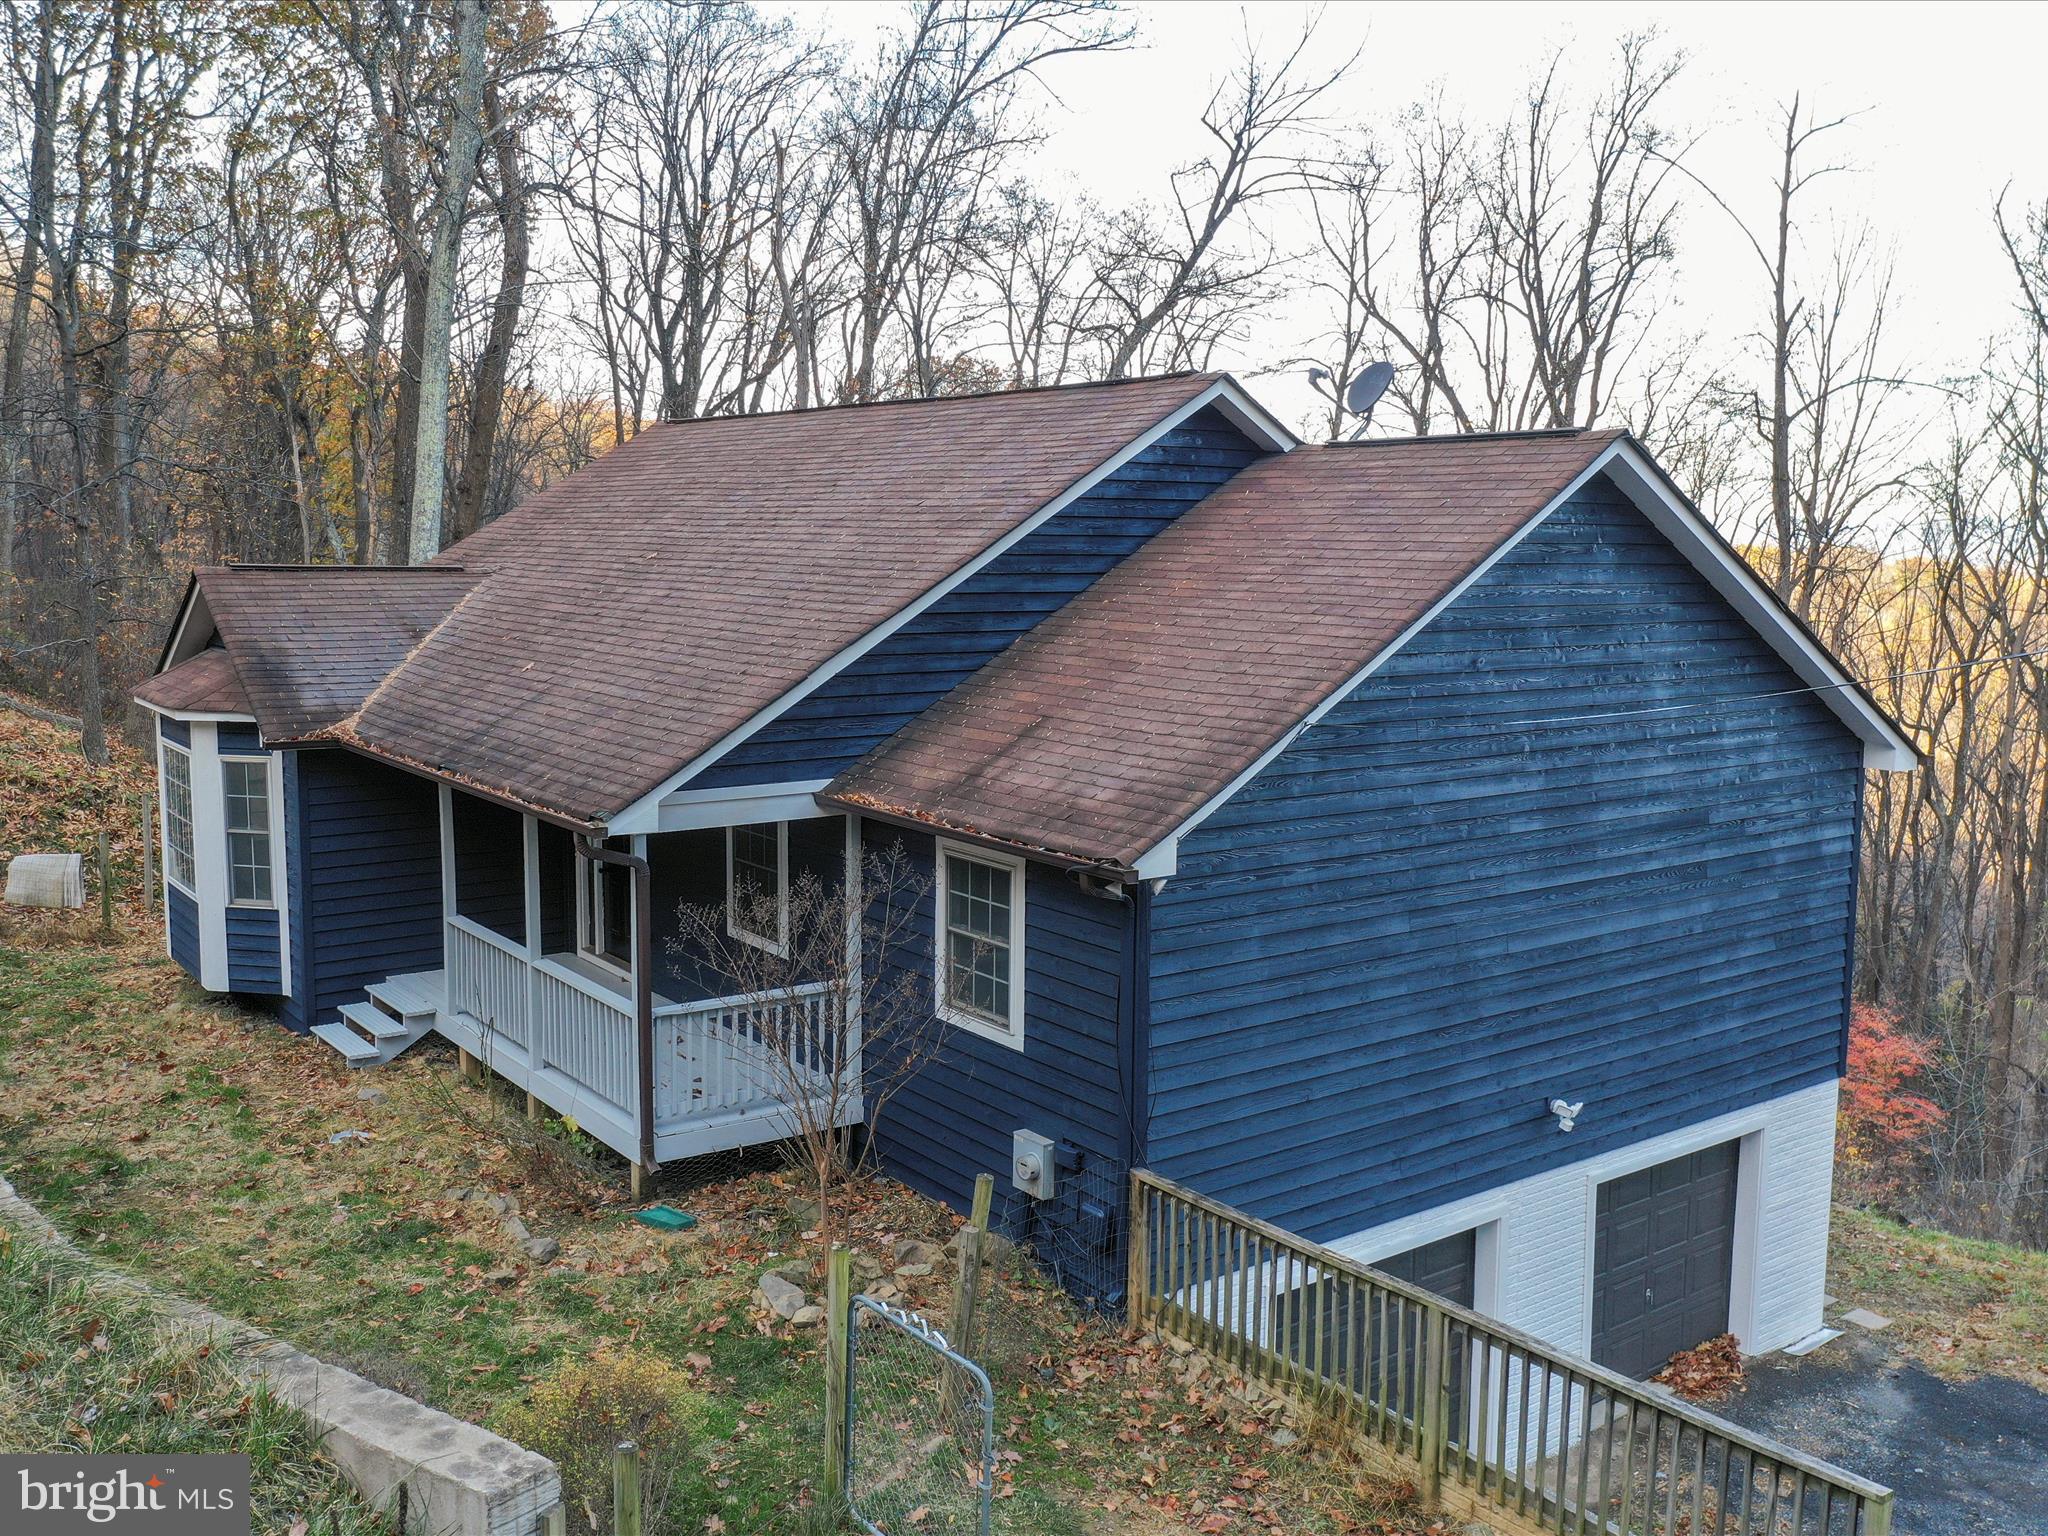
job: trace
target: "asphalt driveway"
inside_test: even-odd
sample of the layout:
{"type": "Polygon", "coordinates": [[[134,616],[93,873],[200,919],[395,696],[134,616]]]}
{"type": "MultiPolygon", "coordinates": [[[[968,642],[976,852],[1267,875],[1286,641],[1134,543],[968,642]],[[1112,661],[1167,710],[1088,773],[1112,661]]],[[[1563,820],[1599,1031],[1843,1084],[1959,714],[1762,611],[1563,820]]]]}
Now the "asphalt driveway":
{"type": "Polygon", "coordinates": [[[1712,1407],[1714,1412],[1896,1489],[1896,1536],[2048,1536],[2048,1394],[2006,1377],[1988,1376],[1951,1384],[1891,1350],[1879,1336],[1851,1330],[1802,1359],[1777,1354],[1748,1362],[1748,1390],[1712,1407]]]}

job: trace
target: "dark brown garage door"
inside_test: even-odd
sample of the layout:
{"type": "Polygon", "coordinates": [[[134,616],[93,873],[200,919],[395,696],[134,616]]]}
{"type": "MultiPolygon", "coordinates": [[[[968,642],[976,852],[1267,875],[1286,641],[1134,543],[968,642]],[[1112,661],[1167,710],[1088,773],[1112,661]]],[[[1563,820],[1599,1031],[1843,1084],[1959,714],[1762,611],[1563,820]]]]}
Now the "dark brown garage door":
{"type": "Polygon", "coordinates": [[[1597,1199],[1592,1356],[1599,1363],[1637,1379],[1655,1373],[1675,1354],[1729,1330],[1738,1143],[1732,1141],[1602,1184],[1597,1199]]]}
{"type": "Polygon", "coordinates": [[[1468,1308],[1474,1307],[1476,1291],[1476,1231],[1468,1231],[1374,1262],[1373,1268],[1468,1308]]]}
{"type": "MultiPolygon", "coordinates": [[[[1350,1376],[1355,1390],[1389,1400],[1399,1382],[1400,1412],[1412,1413],[1421,1352],[1423,1318],[1417,1309],[1399,1310],[1390,1305],[1354,1319],[1342,1299],[1353,1294],[1318,1280],[1290,1297],[1287,1325],[1297,1360],[1339,1379],[1350,1376]],[[1363,1329],[1362,1347],[1354,1351],[1352,1341],[1354,1322],[1363,1329]]],[[[1374,1262],[1373,1268],[1468,1308],[1474,1305],[1476,1290],[1476,1231],[1468,1231],[1374,1262]]],[[[1457,1399],[1454,1361],[1454,1405],[1457,1399]]]]}

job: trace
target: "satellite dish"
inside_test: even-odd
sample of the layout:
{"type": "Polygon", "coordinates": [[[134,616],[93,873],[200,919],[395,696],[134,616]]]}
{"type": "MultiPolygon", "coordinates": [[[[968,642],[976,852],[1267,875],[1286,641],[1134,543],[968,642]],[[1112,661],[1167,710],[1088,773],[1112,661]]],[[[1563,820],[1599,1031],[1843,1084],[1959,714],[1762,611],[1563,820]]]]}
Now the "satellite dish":
{"type": "Polygon", "coordinates": [[[1348,413],[1358,418],[1361,432],[1370,421],[1372,410],[1394,380],[1396,370],[1390,362],[1382,360],[1369,365],[1352,379],[1345,391],[1344,406],[1348,413]]]}

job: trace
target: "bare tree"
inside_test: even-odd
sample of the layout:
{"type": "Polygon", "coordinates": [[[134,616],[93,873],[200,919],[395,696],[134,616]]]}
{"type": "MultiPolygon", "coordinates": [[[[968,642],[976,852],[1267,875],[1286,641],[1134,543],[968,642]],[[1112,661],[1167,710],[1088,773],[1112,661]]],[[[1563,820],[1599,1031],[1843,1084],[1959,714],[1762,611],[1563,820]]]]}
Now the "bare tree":
{"type": "Polygon", "coordinates": [[[852,882],[827,882],[806,871],[789,884],[786,912],[775,896],[748,885],[734,892],[728,905],[682,905],[670,956],[719,993],[740,999],[737,1028],[749,1043],[818,1195],[820,1253],[829,1253],[840,1232],[836,1196],[841,1182],[853,1169],[850,1128],[864,1122],[870,1143],[893,1097],[931,1060],[938,1031],[929,968],[890,963],[928,917],[931,882],[899,844],[862,853],[852,882]],[[740,935],[781,932],[787,941],[774,948],[740,935]]]}
{"type": "MultiPolygon", "coordinates": [[[[1038,134],[1020,102],[1021,88],[1057,57],[1121,47],[1130,34],[1105,0],[918,0],[905,31],[885,40],[868,66],[840,77],[825,131],[844,183],[851,294],[845,314],[845,374],[837,394],[859,401],[877,396],[885,333],[901,314],[909,287],[923,275],[926,313],[933,313],[931,283],[954,279],[967,269],[972,231],[1010,153],[1038,134]]],[[[934,358],[912,341],[911,370],[927,386],[934,358]]]]}
{"type": "Polygon", "coordinates": [[[1323,102],[1345,77],[1357,55],[1326,68],[1312,63],[1317,28],[1312,20],[1279,56],[1264,56],[1247,35],[1239,64],[1215,89],[1201,119],[1211,151],[1172,173],[1167,207],[1127,209],[1107,230],[1096,258],[1095,282],[1102,313],[1097,323],[1110,378],[1204,363],[1209,350],[1235,330],[1250,309],[1267,296],[1267,278],[1277,258],[1248,222],[1260,203],[1300,187],[1299,156],[1293,152],[1295,138],[1312,125],[1323,102]]]}

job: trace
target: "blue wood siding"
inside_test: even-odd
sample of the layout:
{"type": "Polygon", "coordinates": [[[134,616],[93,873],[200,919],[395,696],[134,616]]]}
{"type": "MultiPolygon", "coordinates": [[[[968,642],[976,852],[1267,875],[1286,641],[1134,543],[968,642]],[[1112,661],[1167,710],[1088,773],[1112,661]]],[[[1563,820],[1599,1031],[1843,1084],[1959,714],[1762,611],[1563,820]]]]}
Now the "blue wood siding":
{"type": "Polygon", "coordinates": [[[1211,407],[1169,433],[853,664],[689,783],[692,789],[833,777],[918,715],[1263,452],[1211,407]]]}
{"type": "Polygon", "coordinates": [[[341,1004],[363,998],[365,985],[396,973],[440,968],[443,957],[438,794],[433,782],[337,748],[287,751],[286,809],[295,988],[279,1015],[297,1031],[335,1018],[341,1004]]]}
{"type": "Polygon", "coordinates": [[[1162,1172],[1315,1238],[1329,1239],[1836,1076],[1845,1021],[1861,747],[1814,696],[1756,697],[1799,680],[1604,480],[1552,516],[1347,701],[1304,735],[1188,839],[1154,909],[1150,1159],[1162,1172]],[[1561,1134],[1544,1106],[1553,1096],[1586,1102],[1577,1131],[1561,1134]]]}
{"type": "Polygon", "coordinates": [[[220,754],[227,755],[239,754],[248,755],[260,753],[266,750],[256,727],[252,724],[239,724],[223,722],[217,725],[217,749],[220,754]]]}
{"type": "MultiPolygon", "coordinates": [[[[1121,1173],[1127,1124],[1124,1070],[1117,1033],[1130,908],[1089,894],[1064,873],[1034,863],[1026,876],[1025,1045],[1023,1051],[935,1019],[915,1036],[932,1055],[885,1106],[876,1137],[884,1166],[895,1178],[964,1210],[977,1174],[993,1173],[1000,1191],[1008,1191],[1013,1132],[1025,1128],[1075,1145],[1092,1173],[1121,1173]]],[[[922,890],[888,963],[917,977],[918,996],[929,998],[934,950],[931,878],[935,843],[927,836],[866,821],[866,847],[885,854],[899,839],[922,890]]]]}
{"type": "Polygon", "coordinates": [[[190,728],[186,722],[158,715],[158,727],[162,738],[190,750],[190,728]]]}
{"type": "Polygon", "coordinates": [[[167,885],[168,945],[170,957],[196,981],[200,978],[201,968],[198,907],[194,899],[174,885],[167,885]]]}
{"type": "Polygon", "coordinates": [[[228,905],[225,915],[229,991],[272,996],[282,992],[280,913],[274,908],[228,905]]]}
{"type": "MultiPolygon", "coordinates": [[[[713,828],[648,836],[647,840],[654,939],[652,949],[656,992],[673,1001],[688,1001],[726,995],[736,990],[735,981],[712,968],[701,948],[683,943],[681,913],[685,907],[723,911],[727,900],[727,829],[713,828]]],[[[808,878],[827,890],[839,887],[845,863],[844,817],[830,816],[792,821],[788,826],[789,881],[794,893],[808,878]]]]}

